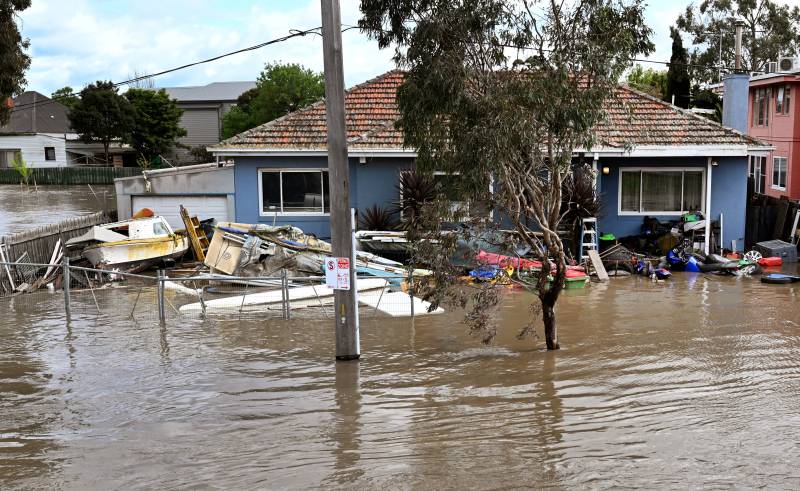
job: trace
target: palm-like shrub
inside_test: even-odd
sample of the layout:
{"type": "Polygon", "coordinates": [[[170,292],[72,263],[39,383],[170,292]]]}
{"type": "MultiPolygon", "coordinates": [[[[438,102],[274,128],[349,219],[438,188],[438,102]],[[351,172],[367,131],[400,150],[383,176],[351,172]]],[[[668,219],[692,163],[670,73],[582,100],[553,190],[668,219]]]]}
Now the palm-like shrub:
{"type": "Polygon", "coordinates": [[[361,215],[359,221],[360,230],[381,231],[393,231],[398,229],[398,223],[392,210],[376,204],[371,207],[366,209],[361,215]]]}

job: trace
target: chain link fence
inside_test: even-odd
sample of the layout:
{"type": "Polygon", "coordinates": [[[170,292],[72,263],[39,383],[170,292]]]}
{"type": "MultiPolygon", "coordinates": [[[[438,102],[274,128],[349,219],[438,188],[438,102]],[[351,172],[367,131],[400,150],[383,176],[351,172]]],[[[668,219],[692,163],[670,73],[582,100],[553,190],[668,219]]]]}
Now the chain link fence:
{"type": "MultiPolygon", "coordinates": [[[[259,277],[239,277],[205,274],[170,277],[168,271],[160,270],[151,274],[131,274],[63,264],[12,263],[0,261],[0,274],[5,280],[0,284],[0,302],[18,311],[34,307],[40,313],[44,305],[49,312],[62,312],[67,319],[93,317],[100,319],[125,319],[146,323],[168,323],[182,319],[223,319],[238,318],[309,319],[332,318],[334,314],[334,291],[326,286],[322,276],[302,277],[289,276],[284,270],[279,276],[259,277]]],[[[429,313],[429,304],[414,296],[414,280],[402,275],[378,276],[359,276],[356,280],[361,317],[408,317],[441,312],[441,308],[429,313]]]]}

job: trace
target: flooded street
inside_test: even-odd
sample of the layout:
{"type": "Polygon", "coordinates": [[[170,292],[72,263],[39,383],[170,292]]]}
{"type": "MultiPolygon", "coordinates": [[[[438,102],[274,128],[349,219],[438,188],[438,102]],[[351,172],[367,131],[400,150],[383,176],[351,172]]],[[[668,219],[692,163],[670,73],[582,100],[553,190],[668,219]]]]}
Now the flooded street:
{"type": "Polygon", "coordinates": [[[82,215],[107,209],[111,210],[116,208],[114,186],[93,185],[90,190],[89,186],[39,186],[37,192],[32,184],[26,188],[15,185],[0,185],[0,236],[18,232],[82,215]],[[102,204],[105,198],[106,204],[102,204]]]}
{"type": "Polygon", "coordinates": [[[341,488],[469,488],[547,487],[558,488],[800,488],[800,313],[796,306],[800,289],[787,285],[763,285],[755,278],[727,278],[677,273],[670,282],[655,284],[644,278],[626,278],[565,293],[558,310],[562,350],[550,353],[540,350],[544,340],[516,340],[530,296],[509,294],[499,315],[501,336],[488,348],[467,335],[459,313],[409,319],[372,318],[362,321],[362,360],[357,363],[334,363],[332,321],[239,319],[207,320],[172,318],[164,329],[153,319],[132,321],[126,318],[132,290],[97,292],[102,314],[76,305],[73,323],[65,325],[59,294],[0,300],[0,488],[112,489],[341,488]]]}

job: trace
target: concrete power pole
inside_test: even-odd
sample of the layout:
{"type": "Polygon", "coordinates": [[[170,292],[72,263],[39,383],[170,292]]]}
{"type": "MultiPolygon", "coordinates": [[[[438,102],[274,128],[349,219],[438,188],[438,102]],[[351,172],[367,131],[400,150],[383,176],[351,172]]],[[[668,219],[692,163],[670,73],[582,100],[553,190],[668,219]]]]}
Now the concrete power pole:
{"type": "Polygon", "coordinates": [[[345,118],[345,92],[343,70],[340,11],[339,0],[321,0],[327,131],[328,165],[330,196],[330,218],[332,253],[334,257],[350,259],[349,290],[335,290],[335,297],[336,360],[357,360],[360,356],[360,346],[358,321],[356,272],[349,202],[349,173],[345,118]]]}

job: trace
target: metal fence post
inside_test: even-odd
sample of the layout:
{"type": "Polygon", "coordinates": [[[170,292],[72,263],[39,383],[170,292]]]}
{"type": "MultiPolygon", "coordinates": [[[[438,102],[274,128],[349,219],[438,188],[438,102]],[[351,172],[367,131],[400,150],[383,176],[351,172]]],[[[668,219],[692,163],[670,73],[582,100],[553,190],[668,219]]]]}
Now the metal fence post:
{"type": "Polygon", "coordinates": [[[159,320],[161,325],[164,325],[166,322],[166,315],[165,306],[164,289],[165,291],[164,284],[165,272],[162,270],[158,270],[157,275],[157,294],[158,304],[159,320]]]}
{"type": "Polygon", "coordinates": [[[285,319],[289,321],[291,317],[290,310],[289,285],[286,269],[282,270],[282,287],[284,294],[284,305],[285,319]]]}
{"type": "Polygon", "coordinates": [[[409,272],[409,288],[408,288],[410,304],[410,312],[412,319],[415,315],[414,304],[414,287],[413,272],[413,268],[409,272]]]}
{"type": "Polygon", "coordinates": [[[69,259],[65,253],[62,260],[62,289],[64,293],[64,299],[66,320],[69,322],[71,319],[70,290],[70,276],[69,259]]]}

